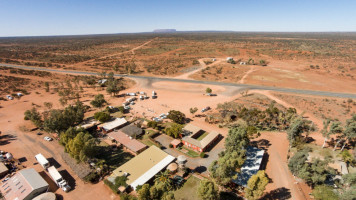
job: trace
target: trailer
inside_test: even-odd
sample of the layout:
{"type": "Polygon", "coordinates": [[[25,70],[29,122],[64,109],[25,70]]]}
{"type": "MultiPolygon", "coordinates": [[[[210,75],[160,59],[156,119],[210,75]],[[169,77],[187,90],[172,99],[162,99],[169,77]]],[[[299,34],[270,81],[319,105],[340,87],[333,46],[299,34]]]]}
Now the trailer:
{"type": "Polygon", "coordinates": [[[40,154],[35,155],[35,157],[39,164],[45,169],[46,169],[51,166],[50,165],[50,164],[46,158],[40,153],[40,154]]]}
{"type": "Polygon", "coordinates": [[[136,93],[126,93],[126,96],[136,96],[136,93]]]}
{"type": "Polygon", "coordinates": [[[71,188],[66,181],[67,180],[64,180],[60,173],[58,171],[54,166],[52,166],[48,168],[48,171],[50,175],[53,180],[57,185],[59,187],[65,192],[68,192],[71,188]]]}

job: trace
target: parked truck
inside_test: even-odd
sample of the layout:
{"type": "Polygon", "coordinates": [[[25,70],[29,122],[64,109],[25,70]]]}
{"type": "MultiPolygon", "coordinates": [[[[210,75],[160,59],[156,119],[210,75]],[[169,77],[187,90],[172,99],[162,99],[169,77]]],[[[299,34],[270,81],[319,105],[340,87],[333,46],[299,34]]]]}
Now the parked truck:
{"type": "Polygon", "coordinates": [[[45,169],[46,169],[51,166],[50,165],[50,164],[46,158],[40,153],[40,154],[35,155],[35,157],[39,164],[45,169]]]}
{"type": "Polygon", "coordinates": [[[57,185],[59,187],[60,187],[63,191],[68,192],[71,188],[66,181],[67,180],[64,180],[60,173],[58,171],[54,166],[50,166],[52,167],[48,167],[48,169],[47,169],[50,175],[53,180],[57,185]]]}

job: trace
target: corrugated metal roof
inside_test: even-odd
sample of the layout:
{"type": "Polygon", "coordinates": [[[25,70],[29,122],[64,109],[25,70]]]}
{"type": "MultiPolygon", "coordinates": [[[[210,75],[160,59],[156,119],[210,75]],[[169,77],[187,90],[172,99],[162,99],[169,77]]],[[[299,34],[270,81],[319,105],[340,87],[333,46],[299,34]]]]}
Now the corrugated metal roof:
{"type": "Polygon", "coordinates": [[[118,176],[122,176],[126,173],[128,174],[127,179],[128,177],[127,184],[132,186],[134,189],[138,185],[142,185],[145,183],[165,167],[176,158],[168,154],[157,147],[153,145],[143,152],[124,164],[118,168],[114,170],[113,174],[108,179],[113,179],[118,176]]]}
{"type": "Polygon", "coordinates": [[[114,129],[127,123],[126,119],[124,118],[116,118],[116,119],[110,122],[108,122],[104,124],[103,123],[103,127],[102,125],[103,129],[105,129],[105,131],[113,130],[114,129]]]}
{"type": "Polygon", "coordinates": [[[114,139],[118,142],[122,144],[129,149],[135,152],[138,152],[143,149],[147,147],[146,145],[142,143],[135,139],[130,139],[130,136],[127,135],[120,130],[119,130],[117,131],[116,131],[108,133],[108,136],[114,139]]]}
{"type": "Polygon", "coordinates": [[[126,126],[120,129],[120,131],[121,131],[127,135],[133,137],[139,136],[139,135],[143,134],[143,130],[140,128],[134,125],[129,125],[127,126],[126,126]]]}
{"type": "Polygon", "coordinates": [[[193,135],[201,130],[202,129],[192,124],[188,124],[182,129],[184,130],[192,133],[192,135],[193,135]]]}
{"type": "Polygon", "coordinates": [[[219,136],[219,133],[218,133],[214,131],[211,132],[207,135],[200,141],[197,140],[189,136],[184,137],[183,136],[182,141],[185,141],[189,143],[202,149],[203,149],[212,142],[215,138],[219,136]]]}
{"type": "Polygon", "coordinates": [[[237,173],[238,177],[237,179],[233,180],[233,182],[239,185],[246,187],[248,181],[251,177],[252,176],[257,173],[260,168],[261,163],[263,158],[264,152],[264,150],[256,148],[257,147],[248,146],[246,149],[246,159],[241,169],[241,173],[237,173]]]}
{"type": "Polygon", "coordinates": [[[24,169],[18,172],[7,181],[1,185],[0,190],[3,195],[4,195],[5,199],[14,200],[14,199],[18,199],[20,200],[25,198],[34,190],[36,190],[42,188],[49,187],[48,183],[41,177],[39,173],[32,168],[28,168],[30,169],[24,169]]]}

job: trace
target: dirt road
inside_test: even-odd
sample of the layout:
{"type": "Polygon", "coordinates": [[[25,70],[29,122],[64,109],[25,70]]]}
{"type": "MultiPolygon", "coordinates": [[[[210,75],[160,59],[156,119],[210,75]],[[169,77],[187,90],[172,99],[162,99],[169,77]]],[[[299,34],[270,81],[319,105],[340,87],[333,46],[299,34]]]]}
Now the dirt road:
{"type": "Polygon", "coordinates": [[[130,53],[135,54],[135,50],[137,50],[145,46],[153,41],[158,38],[159,37],[157,37],[142,44],[129,50],[122,52],[111,54],[97,58],[92,59],[81,62],[79,62],[75,64],[71,65],[72,66],[82,65],[96,60],[99,59],[104,59],[110,57],[121,55],[125,53],[127,53],[132,52],[130,53]]]}
{"type": "Polygon", "coordinates": [[[255,141],[265,140],[267,144],[266,150],[267,158],[266,156],[268,162],[266,168],[266,172],[269,178],[271,178],[271,183],[267,184],[266,191],[268,198],[265,199],[286,199],[299,200],[310,199],[308,194],[312,191],[310,189],[304,182],[298,182],[293,176],[289,170],[287,164],[288,141],[285,133],[279,132],[263,132],[259,138],[255,139],[255,141]]]}
{"type": "MultiPolygon", "coordinates": [[[[144,76],[130,75],[115,74],[115,77],[123,77],[137,79],[144,79],[152,81],[161,81],[174,82],[189,83],[198,84],[213,85],[227,87],[225,86],[236,87],[242,87],[246,89],[255,90],[263,90],[279,92],[292,93],[309,95],[326,96],[330,97],[349,98],[356,99],[356,94],[350,93],[344,93],[324,91],[309,90],[301,89],[288,88],[259,85],[244,84],[232,83],[221,82],[205,81],[193,80],[173,78],[159,77],[144,76]]],[[[59,73],[79,75],[98,75],[97,73],[93,72],[77,71],[65,70],[46,68],[33,67],[14,65],[10,64],[0,63],[0,66],[15,68],[35,70],[52,72],[59,73]]]]}

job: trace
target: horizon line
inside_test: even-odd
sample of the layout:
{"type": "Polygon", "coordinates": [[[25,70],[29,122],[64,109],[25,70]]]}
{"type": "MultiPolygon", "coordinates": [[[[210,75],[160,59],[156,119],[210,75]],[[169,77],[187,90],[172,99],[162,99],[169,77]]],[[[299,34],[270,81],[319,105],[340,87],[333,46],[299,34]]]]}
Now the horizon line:
{"type": "MultiPolygon", "coordinates": [[[[75,36],[90,36],[109,35],[130,34],[149,34],[147,33],[156,34],[169,34],[178,33],[199,32],[217,32],[248,33],[356,33],[356,31],[243,31],[223,30],[185,30],[179,31],[175,30],[177,31],[167,32],[156,32],[152,31],[138,32],[134,32],[104,33],[99,33],[79,34],[71,34],[55,35],[57,34],[49,35],[26,35],[6,36],[0,36],[0,38],[11,38],[30,37],[54,37],[75,36]]],[[[171,30],[169,29],[153,29],[156,30],[171,30]]]]}

